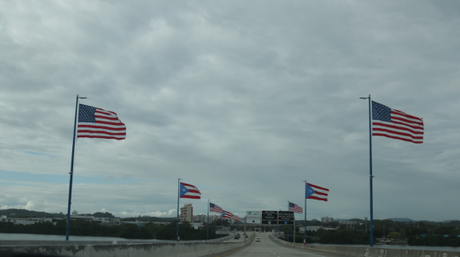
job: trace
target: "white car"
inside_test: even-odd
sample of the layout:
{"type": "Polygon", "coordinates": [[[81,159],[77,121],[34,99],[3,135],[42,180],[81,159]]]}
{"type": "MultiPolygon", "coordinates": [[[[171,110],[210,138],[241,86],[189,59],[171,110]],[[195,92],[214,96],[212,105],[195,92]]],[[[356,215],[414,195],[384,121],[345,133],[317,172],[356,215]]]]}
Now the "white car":
{"type": "Polygon", "coordinates": [[[259,237],[257,237],[255,241],[256,242],[261,242],[259,237]]]}

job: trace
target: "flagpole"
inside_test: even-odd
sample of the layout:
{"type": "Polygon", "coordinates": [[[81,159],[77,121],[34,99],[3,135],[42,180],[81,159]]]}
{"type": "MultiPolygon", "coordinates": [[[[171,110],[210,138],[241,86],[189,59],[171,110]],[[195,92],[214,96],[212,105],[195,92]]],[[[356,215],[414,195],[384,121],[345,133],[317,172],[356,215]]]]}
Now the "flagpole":
{"type": "MultiPolygon", "coordinates": [[[[296,212],[294,211],[293,215],[294,213],[293,226],[293,243],[295,243],[295,214],[296,212]]],[[[289,200],[288,202],[288,212],[289,210],[289,206],[291,202],[289,200]]]]}
{"type": "Polygon", "coordinates": [[[246,243],[246,229],[247,219],[247,215],[245,214],[244,230],[245,241],[246,243]]]}
{"type": "Polygon", "coordinates": [[[208,203],[207,214],[207,240],[210,240],[208,239],[209,231],[209,213],[210,203],[210,199],[208,199],[208,203]]]}
{"type": "Polygon", "coordinates": [[[74,131],[73,135],[72,152],[71,158],[70,177],[69,188],[68,207],[67,217],[66,232],[66,241],[70,240],[69,239],[70,218],[71,204],[72,187],[73,179],[73,175],[74,157],[76,138],[76,131],[77,125],[78,109],[79,105],[78,100],[81,99],[86,99],[86,97],[80,97],[77,93],[76,100],[75,116],[74,121],[74,131]]]}
{"type": "Polygon", "coordinates": [[[294,214],[293,229],[293,243],[295,243],[295,238],[296,240],[295,233],[295,212],[294,214]]]}
{"type": "Polygon", "coordinates": [[[176,240],[179,241],[179,207],[180,191],[180,178],[178,178],[178,192],[177,209],[177,214],[176,231],[176,240]]]}
{"type": "Polygon", "coordinates": [[[371,99],[371,95],[370,93],[368,97],[360,97],[360,99],[368,99],[369,111],[369,170],[370,178],[369,176],[370,190],[370,247],[373,247],[373,227],[374,229],[373,222],[373,185],[372,164],[372,118],[371,113],[372,115],[372,110],[371,103],[372,103],[371,99]]]}
{"type": "MultiPolygon", "coordinates": [[[[288,233],[287,231],[288,239],[288,243],[289,241],[289,224],[287,224],[288,228],[288,233]]],[[[290,201],[288,199],[287,203],[288,201],[288,212],[289,210],[289,205],[290,201]]],[[[294,224],[295,222],[295,212],[293,212],[294,218],[294,224]]]]}
{"type": "Polygon", "coordinates": [[[306,243],[307,235],[306,231],[307,225],[307,200],[306,202],[307,198],[306,196],[307,192],[307,182],[305,179],[304,183],[305,181],[305,206],[304,223],[304,230],[305,228],[304,235],[304,246],[306,243]]]}

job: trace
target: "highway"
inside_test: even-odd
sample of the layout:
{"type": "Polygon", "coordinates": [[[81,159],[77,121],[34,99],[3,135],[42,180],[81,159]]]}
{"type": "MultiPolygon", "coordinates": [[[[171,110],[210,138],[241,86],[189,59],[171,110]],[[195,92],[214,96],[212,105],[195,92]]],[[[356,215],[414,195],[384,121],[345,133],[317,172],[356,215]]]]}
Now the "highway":
{"type": "MultiPolygon", "coordinates": [[[[276,242],[275,242],[269,238],[270,233],[256,233],[255,237],[259,237],[261,242],[257,242],[254,240],[252,244],[239,250],[219,255],[218,257],[263,257],[271,256],[278,257],[293,257],[297,256],[326,257],[341,257],[346,255],[341,255],[329,253],[315,251],[303,249],[287,247],[276,242]]],[[[242,236],[239,240],[245,240],[242,236]]]]}

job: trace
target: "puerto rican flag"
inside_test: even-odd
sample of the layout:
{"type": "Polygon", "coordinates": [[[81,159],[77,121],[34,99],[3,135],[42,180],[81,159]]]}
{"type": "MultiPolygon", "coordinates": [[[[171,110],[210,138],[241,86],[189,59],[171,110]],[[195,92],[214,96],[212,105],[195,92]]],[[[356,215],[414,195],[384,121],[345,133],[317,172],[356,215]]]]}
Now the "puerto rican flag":
{"type": "Polygon", "coordinates": [[[330,190],[322,187],[321,187],[308,183],[307,182],[306,189],[306,199],[311,199],[323,201],[327,201],[329,191],[330,190]]]}
{"type": "Polygon", "coordinates": [[[222,215],[221,215],[223,218],[232,219],[233,214],[230,212],[224,210],[222,213],[222,215]]]}
{"type": "Polygon", "coordinates": [[[199,199],[201,199],[201,194],[199,190],[194,186],[190,184],[180,182],[180,198],[199,199]]]}

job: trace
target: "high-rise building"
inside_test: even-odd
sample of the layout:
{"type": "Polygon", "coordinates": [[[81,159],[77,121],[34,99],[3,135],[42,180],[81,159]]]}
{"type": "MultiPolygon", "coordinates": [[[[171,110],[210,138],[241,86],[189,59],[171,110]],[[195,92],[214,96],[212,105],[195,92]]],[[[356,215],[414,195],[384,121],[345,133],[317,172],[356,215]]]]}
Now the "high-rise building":
{"type": "Polygon", "coordinates": [[[191,223],[193,222],[193,209],[192,204],[185,204],[180,210],[180,221],[187,221],[191,223]]]}

